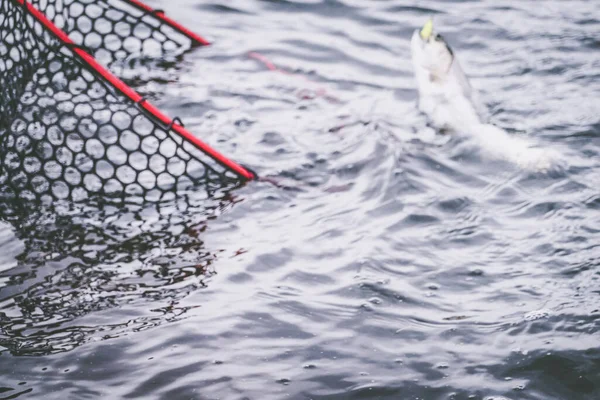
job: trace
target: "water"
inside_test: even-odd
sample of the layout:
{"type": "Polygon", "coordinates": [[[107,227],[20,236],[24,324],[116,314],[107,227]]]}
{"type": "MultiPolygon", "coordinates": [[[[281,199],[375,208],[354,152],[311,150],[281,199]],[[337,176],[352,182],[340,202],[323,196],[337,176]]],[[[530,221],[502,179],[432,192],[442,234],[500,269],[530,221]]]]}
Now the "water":
{"type": "Polygon", "coordinates": [[[131,81],[171,115],[179,115],[193,132],[277,183],[255,182],[240,188],[225,188],[207,198],[203,190],[183,194],[170,203],[139,208],[62,204],[25,215],[18,204],[4,205],[0,227],[0,397],[9,398],[380,399],[596,399],[600,397],[600,127],[599,84],[600,13],[595,1],[421,1],[256,1],[185,1],[174,5],[163,0],[150,3],[215,41],[213,46],[186,54],[179,63],[131,77],[131,81]],[[453,47],[480,95],[492,123],[562,154],[567,165],[549,173],[534,173],[493,157],[464,141],[432,131],[416,107],[417,96],[410,63],[409,36],[430,14],[453,47]],[[247,54],[255,51],[296,75],[279,74],[247,54]]]}

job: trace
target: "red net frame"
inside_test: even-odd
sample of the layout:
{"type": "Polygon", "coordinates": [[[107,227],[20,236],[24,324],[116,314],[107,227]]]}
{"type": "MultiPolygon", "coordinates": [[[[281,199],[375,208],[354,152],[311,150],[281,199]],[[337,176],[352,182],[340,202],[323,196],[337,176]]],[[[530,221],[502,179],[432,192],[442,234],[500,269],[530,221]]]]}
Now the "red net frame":
{"type": "Polygon", "coordinates": [[[175,54],[197,45],[207,45],[207,41],[171,20],[160,10],[154,10],[136,0],[35,0],[31,3],[21,0],[0,0],[0,149],[0,183],[9,188],[20,197],[81,200],[96,194],[120,197],[135,195],[147,200],[161,199],[167,193],[201,184],[209,186],[255,179],[254,173],[224,156],[186,130],[178,118],[171,119],[101,65],[92,54],[96,55],[107,65],[126,64],[136,57],[155,57],[168,53],[175,54]]]}

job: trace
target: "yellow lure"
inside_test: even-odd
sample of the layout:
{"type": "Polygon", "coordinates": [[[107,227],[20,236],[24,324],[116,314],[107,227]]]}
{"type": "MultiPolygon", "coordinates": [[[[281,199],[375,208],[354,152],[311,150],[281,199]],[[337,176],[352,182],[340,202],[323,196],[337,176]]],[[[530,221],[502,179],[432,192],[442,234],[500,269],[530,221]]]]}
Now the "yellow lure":
{"type": "Polygon", "coordinates": [[[433,32],[433,20],[429,19],[425,24],[421,30],[420,33],[421,38],[425,40],[429,39],[433,32]]]}

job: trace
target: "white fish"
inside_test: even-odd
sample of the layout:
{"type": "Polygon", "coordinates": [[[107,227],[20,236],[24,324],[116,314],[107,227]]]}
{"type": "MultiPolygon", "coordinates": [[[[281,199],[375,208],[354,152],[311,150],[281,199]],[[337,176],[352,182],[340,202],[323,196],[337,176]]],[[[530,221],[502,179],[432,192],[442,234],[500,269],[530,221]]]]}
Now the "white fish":
{"type": "Polygon", "coordinates": [[[521,167],[537,171],[545,171],[557,164],[558,156],[556,152],[533,147],[532,143],[522,138],[512,136],[500,128],[482,121],[481,111],[476,100],[476,95],[462,69],[453,51],[441,35],[434,31],[432,20],[429,20],[421,30],[415,30],[411,40],[412,59],[419,92],[419,109],[429,117],[433,125],[442,130],[466,134],[476,141],[478,146],[487,153],[514,163],[521,167]]]}

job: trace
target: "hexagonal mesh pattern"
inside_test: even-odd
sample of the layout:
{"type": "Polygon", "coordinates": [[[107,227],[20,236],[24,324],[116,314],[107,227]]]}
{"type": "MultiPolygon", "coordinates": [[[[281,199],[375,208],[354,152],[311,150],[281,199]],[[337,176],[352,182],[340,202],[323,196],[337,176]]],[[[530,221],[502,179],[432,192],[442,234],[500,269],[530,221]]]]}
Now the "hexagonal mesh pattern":
{"type": "Polygon", "coordinates": [[[151,13],[141,10],[122,0],[34,0],[29,2],[43,12],[57,27],[66,32],[73,41],[79,45],[85,46],[101,63],[108,65],[116,61],[122,61],[132,56],[156,57],[168,54],[174,55],[192,47],[192,41],[187,37],[159,20],[151,13]]]}
{"type": "MultiPolygon", "coordinates": [[[[239,182],[239,178],[159,121],[144,109],[123,95],[74,56],[71,50],[57,41],[43,27],[12,0],[0,0],[0,185],[20,197],[28,199],[60,199],[81,200],[97,195],[120,199],[132,196],[149,201],[157,201],[202,183],[208,190],[239,182]]],[[[48,1],[57,10],[71,10],[76,1],[48,1]]],[[[118,58],[122,55],[118,51],[113,54],[118,58]]],[[[91,6],[91,1],[80,1],[91,6]]],[[[54,18],[62,14],[56,12],[54,18]]]]}

